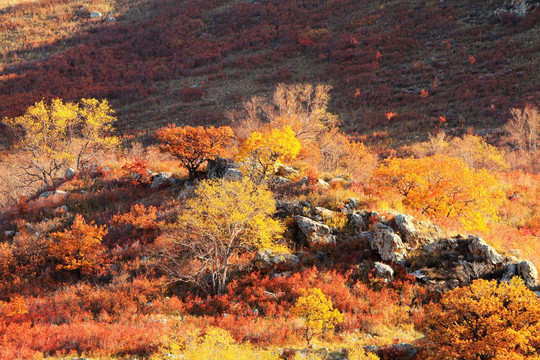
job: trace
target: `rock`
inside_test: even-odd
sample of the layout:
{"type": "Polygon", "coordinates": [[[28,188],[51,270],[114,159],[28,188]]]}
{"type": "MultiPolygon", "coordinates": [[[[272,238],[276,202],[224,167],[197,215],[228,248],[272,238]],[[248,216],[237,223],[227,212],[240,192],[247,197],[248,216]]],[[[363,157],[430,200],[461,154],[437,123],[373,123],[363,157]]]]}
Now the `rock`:
{"type": "Polygon", "coordinates": [[[506,271],[503,275],[501,279],[502,282],[510,282],[510,281],[513,277],[517,275],[517,269],[515,264],[513,263],[509,263],[511,264],[508,264],[506,271]]]}
{"type": "Polygon", "coordinates": [[[207,165],[207,177],[208,179],[219,178],[223,178],[224,175],[226,171],[230,166],[226,158],[217,157],[216,159],[212,160],[208,160],[207,165]]]}
{"type": "Polygon", "coordinates": [[[352,212],[358,209],[359,205],[359,199],[355,198],[349,198],[345,204],[345,209],[350,212],[352,212]]]}
{"type": "Polygon", "coordinates": [[[8,237],[12,237],[15,236],[16,232],[12,230],[7,230],[9,231],[4,231],[4,235],[8,237]]]}
{"type": "Polygon", "coordinates": [[[69,168],[67,169],[66,169],[64,177],[68,179],[73,178],[71,177],[75,176],[76,172],[73,168],[69,168]]]}
{"type": "Polygon", "coordinates": [[[422,281],[427,281],[429,280],[429,276],[426,274],[425,274],[423,270],[417,270],[409,274],[413,276],[414,276],[418,279],[422,281]]]}
{"type": "Polygon", "coordinates": [[[289,176],[296,175],[300,172],[299,171],[289,166],[278,164],[276,167],[276,175],[285,177],[289,176]]]}
{"type": "Polygon", "coordinates": [[[407,241],[413,237],[414,237],[416,231],[415,227],[413,223],[414,218],[412,216],[405,214],[399,214],[395,216],[395,222],[398,230],[404,237],[405,241],[407,241]]]}
{"type": "Polygon", "coordinates": [[[283,185],[290,184],[292,181],[289,179],[282,176],[276,176],[278,177],[274,177],[272,182],[274,183],[272,184],[278,186],[283,185]]]}
{"type": "Polygon", "coordinates": [[[242,175],[241,171],[238,170],[233,168],[227,168],[224,174],[223,173],[223,178],[232,181],[238,181],[242,179],[242,175]]]}
{"type": "Polygon", "coordinates": [[[379,278],[385,279],[386,281],[390,281],[394,276],[394,272],[391,266],[388,265],[380,262],[375,262],[374,264],[375,276],[379,278]]]}
{"type": "Polygon", "coordinates": [[[471,241],[469,245],[469,250],[473,255],[483,257],[485,261],[493,265],[498,264],[504,261],[504,258],[499,254],[498,254],[494,248],[486,243],[482,238],[470,235],[468,236],[471,241]]]}
{"type": "Polygon", "coordinates": [[[320,187],[324,189],[328,189],[330,186],[327,182],[321,179],[318,179],[317,184],[320,187]]]}
{"type": "Polygon", "coordinates": [[[258,251],[256,255],[256,262],[260,268],[271,267],[281,263],[285,263],[289,264],[293,266],[297,265],[300,261],[297,255],[286,253],[278,253],[272,250],[268,249],[264,249],[258,251]]]}
{"type": "Polygon", "coordinates": [[[365,230],[367,230],[367,225],[363,217],[360,213],[354,212],[349,215],[349,221],[352,225],[356,233],[359,233],[365,230]]]}
{"type": "Polygon", "coordinates": [[[181,179],[172,177],[168,179],[168,182],[170,186],[180,186],[185,184],[186,180],[181,179]]]}
{"type": "Polygon", "coordinates": [[[101,18],[102,16],[102,14],[98,11],[94,11],[89,14],[90,19],[91,18],[101,18]]]}
{"type": "Polygon", "coordinates": [[[348,183],[347,180],[339,177],[335,177],[337,178],[333,178],[328,182],[330,186],[331,186],[334,188],[338,188],[338,187],[342,188],[346,188],[348,187],[348,183]]]}
{"type": "Polygon", "coordinates": [[[407,253],[407,250],[400,237],[395,233],[393,229],[381,223],[377,223],[375,227],[375,231],[373,236],[370,240],[370,247],[378,253],[384,261],[403,262],[407,253]]]}
{"type": "Polygon", "coordinates": [[[294,218],[298,225],[307,242],[312,243],[336,243],[336,237],[332,233],[332,229],[326,225],[315,221],[305,217],[297,215],[294,218]]]}
{"type": "Polygon", "coordinates": [[[539,285],[539,281],[537,269],[535,267],[530,261],[525,260],[520,262],[517,267],[518,273],[523,279],[526,286],[530,288],[534,288],[539,285]]]}
{"type": "Polygon", "coordinates": [[[170,173],[164,172],[166,173],[159,173],[153,176],[151,185],[150,186],[151,189],[156,189],[160,187],[166,183],[168,183],[169,178],[171,177],[171,173],[170,173]]]}
{"type": "Polygon", "coordinates": [[[116,18],[115,18],[111,16],[107,18],[106,21],[107,22],[111,23],[116,22],[116,18]]]}
{"type": "Polygon", "coordinates": [[[40,198],[46,198],[56,196],[66,196],[68,193],[65,191],[59,190],[56,190],[52,191],[46,191],[39,195],[40,198]]]}
{"type": "Polygon", "coordinates": [[[55,213],[65,213],[69,211],[67,210],[69,210],[67,206],[64,205],[56,208],[55,209],[55,213]]]}
{"type": "Polygon", "coordinates": [[[388,350],[391,354],[395,354],[399,356],[395,358],[397,358],[404,360],[408,359],[412,359],[416,356],[417,352],[417,349],[410,344],[408,343],[404,343],[400,344],[396,344],[390,345],[388,350]]]}
{"type": "Polygon", "coordinates": [[[335,213],[334,211],[321,207],[315,207],[314,210],[315,214],[319,215],[323,218],[326,219],[330,219],[334,217],[335,213]]]}

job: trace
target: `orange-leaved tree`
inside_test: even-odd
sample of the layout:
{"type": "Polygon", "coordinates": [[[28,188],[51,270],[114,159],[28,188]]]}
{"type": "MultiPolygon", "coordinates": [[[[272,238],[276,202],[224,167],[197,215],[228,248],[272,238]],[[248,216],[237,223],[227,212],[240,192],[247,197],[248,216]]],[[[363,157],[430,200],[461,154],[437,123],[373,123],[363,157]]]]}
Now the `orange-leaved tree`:
{"type": "Polygon", "coordinates": [[[378,192],[384,196],[394,197],[399,196],[403,204],[413,209],[419,210],[430,216],[457,218],[467,227],[473,229],[480,229],[486,226],[486,219],[497,216],[497,211],[505,198],[497,179],[485,169],[476,170],[472,169],[460,159],[441,155],[437,155],[420,159],[412,158],[391,158],[374,172],[374,183],[378,192]]]}
{"type": "Polygon", "coordinates": [[[79,276],[82,272],[86,272],[90,271],[101,262],[101,256],[103,251],[103,247],[101,243],[102,239],[107,233],[105,226],[94,225],[94,223],[87,223],[81,214],[77,214],[70,229],[67,229],[61,232],[55,232],[50,234],[49,252],[59,263],[56,269],[72,270],[76,271],[79,276]]]}
{"type": "Polygon", "coordinates": [[[188,170],[190,179],[194,179],[197,170],[202,164],[208,160],[212,160],[225,154],[225,149],[230,143],[233,137],[233,132],[231,128],[227,126],[223,127],[190,127],[192,126],[179,127],[171,124],[157,131],[156,136],[161,143],[160,146],[161,150],[168,152],[177,157],[188,170]]]}
{"type": "Polygon", "coordinates": [[[336,309],[334,309],[331,299],[327,298],[320,288],[311,288],[307,290],[303,290],[301,295],[291,309],[292,313],[304,320],[306,328],[304,335],[308,344],[315,335],[323,333],[327,330],[332,329],[338,324],[343,321],[343,315],[336,309]]]}
{"type": "Polygon", "coordinates": [[[274,166],[279,162],[287,160],[294,159],[300,150],[301,146],[292,129],[289,125],[282,128],[273,128],[269,131],[262,133],[256,131],[252,133],[250,137],[243,142],[237,155],[237,159],[244,162],[243,172],[253,179],[254,182],[261,183],[268,175],[274,171],[274,166]]]}
{"type": "Polygon", "coordinates": [[[496,281],[476,280],[469,286],[454,289],[444,294],[440,302],[428,305],[425,310],[425,320],[421,325],[426,334],[424,354],[424,359],[449,360],[476,360],[539,359],[540,345],[540,298],[523,284],[522,280],[516,277],[508,283],[503,282],[498,285],[496,281]]]}

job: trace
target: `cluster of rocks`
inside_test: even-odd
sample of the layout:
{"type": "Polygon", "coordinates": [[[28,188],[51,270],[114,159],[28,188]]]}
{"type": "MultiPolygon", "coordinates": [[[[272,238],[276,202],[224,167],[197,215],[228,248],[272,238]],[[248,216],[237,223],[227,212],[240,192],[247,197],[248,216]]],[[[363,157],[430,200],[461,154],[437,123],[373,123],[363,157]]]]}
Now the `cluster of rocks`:
{"type": "MultiPolygon", "coordinates": [[[[365,240],[372,251],[379,255],[381,261],[369,264],[372,273],[384,281],[388,281],[393,278],[396,265],[403,267],[419,281],[432,288],[442,291],[462,285],[469,284],[472,280],[480,278],[508,281],[514,276],[520,276],[529,288],[537,290],[540,284],[537,270],[530,261],[519,261],[513,257],[500,254],[480,237],[472,235],[464,236],[460,235],[448,236],[441,230],[428,222],[416,221],[412,216],[405,214],[394,214],[389,220],[375,212],[358,210],[358,199],[349,199],[342,208],[341,213],[346,213],[349,230],[354,232],[358,238],[365,240]]],[[[336,216],[337,212],[319,207],[313,207],[305,201],[277,202],[278,216],[293,218],[297,229],[296,239],[301,245],[328,244],[338,244],[343,237],[341,232],[323,222],[336,216]]],[[[267,261],[268,266],[277,261],[267,261]]]]}

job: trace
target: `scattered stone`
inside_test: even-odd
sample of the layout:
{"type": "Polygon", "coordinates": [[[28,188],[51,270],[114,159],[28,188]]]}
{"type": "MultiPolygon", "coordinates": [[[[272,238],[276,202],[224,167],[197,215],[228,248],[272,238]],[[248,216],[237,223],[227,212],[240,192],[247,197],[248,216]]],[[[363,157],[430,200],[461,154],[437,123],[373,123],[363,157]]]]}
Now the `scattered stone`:
{"type": "Polygon", "coordinates": [[[68,179],[73,178],[71,177],[75,176],[76,172],[73,168],[69,168],[67,169],[66,169],[64,177],[68,179]]]}
{"type": "Polygon", "coordinates": [[[91,18],[101,18],[102,16],[102,14],[98,11],[94,11],[89,14],[90,19],[91,18]]]}
{"type": "Polygon", "coordinates": [[[168,181],[170,186],[179,186],[184,185],[186,181],[182,179],[173,177],[172,177],[168,179],[168,181]]]}
{"type": "Polygon", "coordinates": [[[352,225],[356,233],[359,233],[365,230],[367,230],[367,225],[362,214],[355,212],[354,212],[349,215],[349,221],[352,225]]]}
{"type": "Polygon", "coordinates": [[[4,235],[10,237],[12,237],[16,235],[16,232],[12,230],[8,230],[10,231],[4,231],[4,235]]]}
{"type": "Polygon", "coordinates": [[[222,178],[233,181],[238,181],[242,179],[242,175],[241,171],[238,170],[233,168],[227,168],[222,178]]]}
{"type": "Polygon", "coordinates": [[[40,198],[46,198],[56,196],[66,196],[68,193],[65,191],[59,190],[56,190],[52,191],[46,191],[39,195],[40,198]]]}
{"type": "Polygon", "coordinates": [[[152,179],[152,182],[150,186],[151,189],[156,189],[167,183],[168,183],[170,176],[171,178],[171,173],[165,172],[163,173],[159,173],[154,175],[152,179]]]}
{"type": "Polygon", "coordinates": [[[285,177],[289,176],[296,175],[300,172],[292,167],[280,164],[279,163],[276,167],[276,175],[285,177]]]}
{"type": "Polygon", "coordinates": [[[276,176],[278,177],[274,177],[272,183],[273,181],[273,185],[279,186],[289,184],[292,182],[291,180],[282,176],[276,176]]]}
{"type": "Polygon", "coordinates": [[[484,260],[493,265],[498,264],[504,261],[504,257],[499,254],[496,251],[493,247],[489,245],[481,238],[473,235],[469,235],[468,237],[471,241],[469,245],[469,250],[473,255],[482,257],[484,260]]]}
{"type": "Polygon", "coordinates": [[[323,218],[326,219],[330,219],[334,217],[335,213],[334,211],[321,207],[315,207],[314,210],[315,214],[319,215],[323,218]]]}
{"type": "Polygon", "coordinates": [[[530,288],[534,288],[539,285],[539,281],[537,269],[535,267],[532,262],[526,260],[520,262],[517,267],[518,273],[523,279],[526,286],[530,288]]]}
{"type": "Polygon", "coordinates": [[[375,231],[373,236],[370,240],[370,247],[378,253],[384,261],[403,262],[407,253],[407,250],[400,237],[396,234],[392,228],[381,223],[377,223],[375,227],[375,231]]]}
{"type": "Polygon", "coordinates": [[[375,262],[374,264],[375,276],[379,278],[385,279],[386,281],[390,281],[394,276],[394,271],[391,266],[388,265],[380,262],[375,262]]]}
{"type": "Polygon", "coordinates": [[[326,225],[319,222],[317,222],[306,217],[297,215],[293,217],[297,223],[307,242],[312,243],[335,243],[336,239],[335,235],[332,235],[332,229],[326,225]]]}
{"type": "Polygon", "coordinates": [[[429,276],[426,274],[425,274],[423,270],[417,270],[409,274],[413,276],[414,276],[418,279],[425,282],[429,280],[429,276]]]}
{"type": "Polygon", "coordinates": [[[320,187],[324,189],[328,189],[330,186],[327,182],[321,179],[318,179],[317,184],[320,187]]]}
{"type": "Polygon", "coordinates": [[[355,198],[349,198],[345,204],[345,209],[349,211],[350,212],[352,212],[358,209],[359,205],[359,199],[355,198]]]}
{"type": "Polygon", "coordinates": [[[116,22],[116,18],[115,18],[111,16],[107,18],[106,21],[107,22],[111,23],[116,22]]]}
{"type": "Polygon", "coordinates": [[[256,262],[259,266],[261,268],[274,266],[278,264],[285,263],[289,264],[293,266],[297,265],[300,261],[297,255],[286,253],[278,253],[272,250],[268,249],[262,249],[257,252],[256,257],[256,262]]]}

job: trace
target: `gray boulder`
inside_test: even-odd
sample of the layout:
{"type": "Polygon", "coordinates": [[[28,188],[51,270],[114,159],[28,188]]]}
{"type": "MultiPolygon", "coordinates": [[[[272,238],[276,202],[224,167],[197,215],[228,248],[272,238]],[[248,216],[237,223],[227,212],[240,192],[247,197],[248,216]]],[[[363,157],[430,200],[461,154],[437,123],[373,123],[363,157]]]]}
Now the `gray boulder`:
{"type": "Polygon", "coordinates": [[[414,218],[411,216],[407,214],[399,214],[395,216],[395,221],[398,231],[403,235],[405,240],[407,241],[413,237],[414,237],[415,233],[416,233],[416,229],[413,222],[414,218]]]}
{"type": "Polygon", "coordinates": [[[242,179],[242,172],[237,169],[231,168],[227,168],[224,173],[222,178],[233,181],[238,181],[242,179]]]}
{"type": "Polygon", "coordinates": [[[380,262],[375,262],[374,264],[375,276],[384,280],[389,281],[394,278],[394,271],[391,266],[388,265],[380,262]]]}
{"type": "Polygon", "coordinates": [[[539,281],[537,269],[535,267],[531,262],[526,260],[519,263],[517,267],[518,273],[523,279],[526,286],[530,288],[534,288],[539,285],[539,281]]]}
{"type": "Polygon", "coordinates": [[[297,223],[299,228],[304,236],[305,240],[310,243],[335,243],[336,239],[335,235],[332,235],[332,229],[328,226],[324,224],[310,219],[306,217],[297,215],[293,217],[297,223]]]}
{"type": "Polygon", "coordinates": [[[300,260],[297,255],[286,253],[278,253],[272,250],[268,249],[262,249],[257,252],[256,257],[256,264],[261,268],[267,267],[271,267],[281,263],[286,263],[294,266],[298,264],[300,260]]]}
{"type": "Polygon", "coordinates": [[[69,169],[66,169],[64,177],[68,179],[73,178],[71,177],[75,176],[76,172],[77,171],[72,168],[67,168],[69,169]]]}
{"type": "Polygon", "coordinates": [[[276,175],[285,177],[289,176],[296,175],[300,172],[292,167],[280,164],[277,164],[276,167],[276,175]]]}
{"type": "Polygon", "coordinates": [[[56,190],[52,191],[46,191],[39,195],[40,198],[46,198],[56,196],[66,196],[68,193],[65,191],[59,190],[56,190]]]}
{"type": "Polygon", "coordinates": [[[364,218],[361,213],[356,212],[350,213],[349,220],[349,221],[356,233],[359,233],[365,230],[367,230],[367,226],[366,222],[364,218]]]}
{"type": "Polygon", "coordinates": [[[94,11],[89,14],[90,19],[91,18],[101,18],[103,14],[98,11],[94,11]]]}
{"type": "Polygon", "coordinates": [[[515,264],[513,263],[511,263],[507,265],[507,268],[501,279],[502,282],[510,282],[510,281],[513,277],[517,275],[517,268],[515,264]]]}
{"type": "Polygon", "coordinates": [[[163,173],[159,173],[154,175],[150,187],[152,189],[156,189],[169,182],[169,178],[171,177],[171,173],[165,172],[163,173]]]}
{"type": "Polygon", "coordinates": [[[498,254],[494,248],[486,243],[482,238],[475,236],[469,235],[470,242],[469,247],[471,254],[482,257],[487,262],[494,265],[498,264],[504,261],[504,257],[498,254]]]}
{"type": "Polygon", "coordinates": [[[381,258],[385,261],[401,262],[404,261],[407,254],[407,250],[400,237],[395,233],[393,229],[379,222],[375,227],[375,231],[373,236],[370,240],[370,245],[371,249],[377,251],[381,258]]]}

